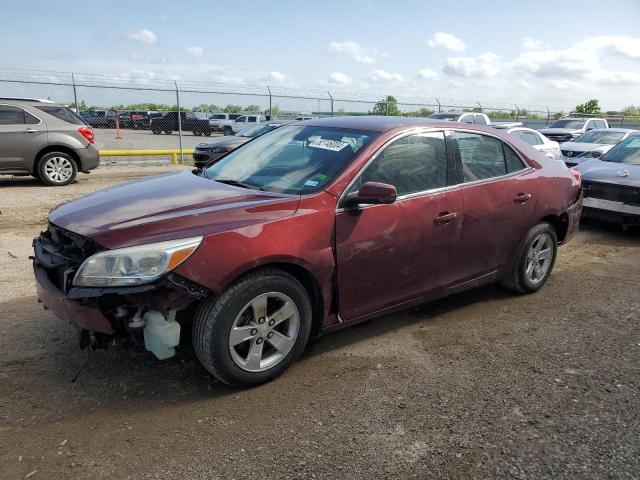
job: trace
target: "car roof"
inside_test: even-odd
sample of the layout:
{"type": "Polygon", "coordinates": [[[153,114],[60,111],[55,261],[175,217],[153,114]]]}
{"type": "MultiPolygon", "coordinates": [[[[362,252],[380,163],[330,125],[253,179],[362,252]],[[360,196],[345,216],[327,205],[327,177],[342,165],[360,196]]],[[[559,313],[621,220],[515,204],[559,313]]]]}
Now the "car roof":
{"type": "Polygon", "coordinates": [[[18,97],[0,97],[0,101],[22,102],[31,103],[42,103],[50,105],[59,105],[57,103],[47,99],[28,98],[18,97]]]}
{"type": "Polygon", "coordinates": [[[593,129],[589,131],[592,132],[596,131],[611,132],[616,132],[623,133],[632,132],[636,132],[640,133],[640,131],[635,129],[623,128],[600,128],[596,129],[593,129]]]}
{"type": "Polygon", "coordinates": [[[297,125],[302,125],[339,128],[382,132],[401,127],[418,126],[452,128],[451,122],[445,122],[422,117],[377,116],[362,115],[364,116],[351,116],[329,117],[294,122],[297,125]]]}

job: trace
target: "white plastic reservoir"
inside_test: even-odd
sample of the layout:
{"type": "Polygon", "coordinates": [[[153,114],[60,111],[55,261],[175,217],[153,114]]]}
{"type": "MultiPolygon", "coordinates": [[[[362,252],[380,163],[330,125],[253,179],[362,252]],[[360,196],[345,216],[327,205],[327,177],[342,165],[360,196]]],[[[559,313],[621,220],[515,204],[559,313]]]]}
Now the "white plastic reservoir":
{"type": "Polygon", "coordinates": [[[180,324],[174,320],[173,315],[166,318],[160,312],[151,310],[145,313],[143,317],[145,321],[144,334],[145,348],[153,353],[157,358],[161,360],[169,358],[175,355],[175,351],[174,347],[178,345],[180,337],[180,324]]]}

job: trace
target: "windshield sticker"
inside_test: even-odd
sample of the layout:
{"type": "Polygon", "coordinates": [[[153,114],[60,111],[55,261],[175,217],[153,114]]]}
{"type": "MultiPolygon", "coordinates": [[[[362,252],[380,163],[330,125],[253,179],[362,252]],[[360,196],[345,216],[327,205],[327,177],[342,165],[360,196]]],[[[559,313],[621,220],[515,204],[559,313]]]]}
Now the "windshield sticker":
{"type": "Polygon", "coordinates": [[[312,180],[308,180],[304,182],[304,186],[312,187],[316,187],[318,186],[320,182],[318,181],[312,180]]]}
{"type": "Polygon", "coordinates": [[[348,144],[347,143],[335,140],[321,139],[309,143],[309,147],[333,151],[340,151],[345,148],[348,144]]]}

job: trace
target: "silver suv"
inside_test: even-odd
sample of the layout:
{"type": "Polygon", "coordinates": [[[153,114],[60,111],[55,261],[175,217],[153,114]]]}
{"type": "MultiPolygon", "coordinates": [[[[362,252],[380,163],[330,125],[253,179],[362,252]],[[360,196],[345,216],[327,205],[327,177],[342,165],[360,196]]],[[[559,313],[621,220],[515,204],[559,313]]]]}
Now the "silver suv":
{"type": "Polygon", "coordinates": [[[0,175],[31,175],[48,185],[57,186],[67,185],[74,180],[78,171],[87,173],[99,166],[99,154],[94,145],[93,130],[77,115],[65,106],[47,100],[6,98],[0,97],[0,175]]]}

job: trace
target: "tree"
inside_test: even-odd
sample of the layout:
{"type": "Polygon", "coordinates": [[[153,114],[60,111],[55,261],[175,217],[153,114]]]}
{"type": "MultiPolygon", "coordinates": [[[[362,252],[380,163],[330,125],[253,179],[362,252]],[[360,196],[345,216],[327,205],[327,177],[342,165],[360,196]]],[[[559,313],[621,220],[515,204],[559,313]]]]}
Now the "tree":
{"type": "Polygon", "coordinates": [[[588,114],[599,114],[600,110],[599,101],[596,99],[591,99],[584,103],[585,104],[576,105],[575,110],[574,108],[575,113],[588,114]]]}
{"type": "MultiPolygon", "coordinates": [[[[271,109],[271,115],[278,115],[282,113],[282,112],[279,106],[277,105],[273,105],[271,109]]],[[[269,110],[266,110],[265,113],[269,114],[269,110]]]]}
{"type": "Polygon", "coordinates": [[[387,96],[386,98],[376,103],[373,110],[372,114],[376,115],[402,116],[402,113],[398,107],[396,98],[392,96],[387,96]]]}
{"type": "Polygon", "coordinates": [[[260,109],[259,105],[251,104],[246,107],[246,111],[248,112],[255,113],[259,113],[260,111],[260,109]]]}
{"type": "Polygon", "coordinates": [[[338,108],[336,112],[335,111],[335,115],[339,116],[343,116],[347,114],[346,113],[344,108],[338,108]]]}
{"type": "Polygon", "coordinates": [[[640,107],[636,107],[636,106],[631,105],[626,107],[622,110],[622,113],[626,116],[636,116],[640,115],[640,107]]]}
{"type": "Polygon", "coordinates": [[[410,112],[406,115],[408,116],[415,117],[427,117],[433,113],[434,113],[433,110],[432,110],[428,108],[424,107],[416,111],[410,112]]]}
{"type": "Polygon", "coordinates": [[[221,110],[221,109],[218,105],[212,104],[201,104],[198,106],[194,107],[195,112],[196,111],[207,112],[217,112],[221,110]]]}
{"type": "Polygon", "coordinates": [[[224,112],[227,113],[238,113],[242,112],[242,107],[240,106],[229,104],[224,108],[224,112]]]}

